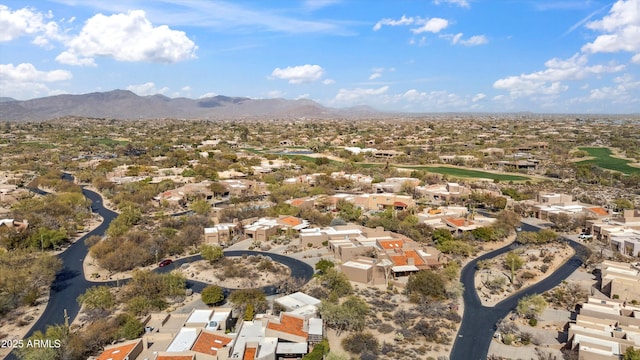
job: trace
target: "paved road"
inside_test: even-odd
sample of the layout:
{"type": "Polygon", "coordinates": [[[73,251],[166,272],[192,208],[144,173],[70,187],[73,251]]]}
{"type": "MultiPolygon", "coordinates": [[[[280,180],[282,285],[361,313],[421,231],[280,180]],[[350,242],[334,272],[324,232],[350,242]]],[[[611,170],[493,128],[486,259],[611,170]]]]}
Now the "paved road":
{"type": "Polygon", "coordinates": [[[76,300],[78,296],[82,294],[90,287],[96,284],[86,280],[83,271],[83,261],[89,251],[84,241],[87,237],[94,235],[103,236],[111,221],[116,218],[117,214],[103,206],[101,197],[96,193],[83,188],[83,194],[92,201],[92,211],[96,212],[104,219],[103,223],[93,230],[85,235],[66,249],[66,250],[58,256],[62,260],[63,266],[62,270],[58,273],[51,287],[51,291],[49,301],[43,314],[36,322],[27,335],[27,337],[31,335],[37,330],[44,332],[49,325],[64,323],[64,311],[66,308],[70,321],[76,317],[79,311],[80,306],[76,300]]]}
{"type": "MultiPolygon", "coordinates": [[[[496,324],[507,315],[510,311],[516,307],[517,303],[522,297],[546,291],[558,285],[581,265],[580,255],[585,249],[583,245],[571,240],[567,240],[569,245],[575,250],[576,254],[549,276],[534,285],[514,294],[500,302],[493,307],[486,307],[482,305],[475,287],[475,274],[477,261],[492,258],[516,248],[515,244],[510,245],[483,255],[467,264],[461,271],[461,280],[465,289],[463,294],[464,306],[464,312],[461,326],[451,352],[450,360],[459,360],[486,359],[491,341],[496,328],[496,324]]],[[[522,231],[539,231],[538,227],[522,223],[522,231]]]]}
{"type": "MultiPolygon", "coordinates": [[[[68,247],[64,252],[58,255],[63,264],[62,269],[57,275],[52,285],[49,299],[46,309],[24,338],[31,336],[36,331],[45,332],[48,326],[65,323],[65,309],[70,323],[78,315],[80,307],[77,301],[78,296],[84,293],[90,287],[101,285],[115,286],[117,281],[105,282],[94,282],[86,280],[83,268],[83,262],[88,253],[88,249],[83,240],[93,235],[104,236],[106,230],[118,214],[104,207],[100,195],[87,189],[83,189],[83,194],[92,201],[92,211],[99,214],[105,220],[99,226],[68,247]]],[[[225,256],[262,255],[268,256],[274,260],[283,264],[291,269],[292,276],[302,278],[307,281],[311,279],[315,270],[309,265],[297,259],[278,254],[266,253],[244,250],[225,252],[225,256]]],[[[170,266],[163,268],[158,268],[154,271],[162,272],[169,271],[185,263],[200,260],[200,254],[190,257],[177,260],[170,266]]],[[[198,293],[209,284],[201,282],[189,280],[186,285],[198,293]]],[[[273,285],[262,288],[268,296],[276,293],[276,289],[273,285]]],[[[44,195],[48,193],[38,189],[32,189],[32,191],[44,195]]],[[[16,359],[15,355],[11,353],[5,358],[11,360],[16,359]]],[[[235,289],[225,289],[229,292],[235,289]]]]}

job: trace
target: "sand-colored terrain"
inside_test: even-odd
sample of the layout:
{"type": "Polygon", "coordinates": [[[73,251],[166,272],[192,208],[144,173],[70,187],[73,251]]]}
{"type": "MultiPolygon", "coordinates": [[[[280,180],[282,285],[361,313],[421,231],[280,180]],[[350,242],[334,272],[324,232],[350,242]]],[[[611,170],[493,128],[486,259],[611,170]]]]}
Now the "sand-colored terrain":
{"type": "Polygon", "coordinates": [[[552,273],[558,268],[574,254],[574,250],[569,246],[565,244],[547,244],[535,246],[535,245],[526,246],[520,249],[523,252],[519,255],[524,261],[523,267],[516,272],[516,278],[513,283],[520,282],[522,285],[518,288],[510,283],[510,271],[503,266],[506,253],[488,261],[486,268],[480,269],[475,273],[475,286],[482,303],[485,306],[493,306],[511,295],[515,292],[537,283],[552,273]],[[491,289],[488,284],[501,278],[504,279],[504,285],[497,289],[491,289]],[[522,277],[526,273],[533,277],[522,277]],[[542,272],[543,267],[547,267],[546,271],[542,272]]]}

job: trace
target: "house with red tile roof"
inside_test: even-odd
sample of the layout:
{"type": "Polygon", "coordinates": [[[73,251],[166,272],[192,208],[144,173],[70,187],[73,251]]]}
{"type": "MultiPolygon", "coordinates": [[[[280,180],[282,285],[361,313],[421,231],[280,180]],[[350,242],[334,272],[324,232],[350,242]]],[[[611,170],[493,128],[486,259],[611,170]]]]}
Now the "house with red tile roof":
{"type": "Polygon", "coordinates": [[[308,338],[308,333],[305,328],[308,324],[305,324],[306,320],[304,317],[299,316],[288,313],[281,313],[279,319],[270,320],[267,325],[265,335],[271,337],[275,337],[292,342],[306,342],[308,338]]]}
{"type": "Polygon", "coordinates": [[[142,351],[143,349],[143,343],[142,339],[137,339],[129,342],[118,344],[112,346],[106,347],[102,353],[98,356],[96,360],[135,360],[142,351]]]}
{"type": "Polygon", "coordinates": [[[228,349],[225,348],[233,341],[233,338],[224,335],[211,332],[205,330],[201,332],[193,346],[192,345],[191,351],[201,354],[211,355],[217,357],[219,352],[226,350],[228,356],[228,349]]]}
{"type": "Polygon", "coordinates": [[[597,217],[605,217],[609,216],[609,213],[607,209],[600,207],[589,207],[584,210],[590,215],[597,217]]]}
{"type": "Polygon", "coordinates": [[[175,355],[177,354],[163,353],[158,353],[157,357],[153,360],[196,360],[196,355],[192,353],[188,354],[181,354],[175,355]]]}

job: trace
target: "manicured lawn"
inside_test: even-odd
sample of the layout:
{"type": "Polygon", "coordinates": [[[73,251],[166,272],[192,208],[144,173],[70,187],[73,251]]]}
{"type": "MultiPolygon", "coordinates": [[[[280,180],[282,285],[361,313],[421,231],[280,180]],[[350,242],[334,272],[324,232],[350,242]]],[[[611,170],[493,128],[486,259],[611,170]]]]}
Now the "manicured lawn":
{"type": "Polygon", "coordinates": [[[640,173],[640,168],[632,167],[627,164],[632,161],[613,157],[610,148],[598,147],[579,147],[579,149],[587,152],[591,156],[595,158],[578,162],[576,164],[592,164],[605,169],[617,171],[627,174],[640,173]]]}
{"type": "MultiPolygon", "coordinates": [[[[504,181],[523,181],[532,180],[529,177],[520,175],[500,174],[475,170],[460,168],[441,166],[427,166],[395,165],[389,165],[394,167],[430,172],[461,178],[483,178],[504,181]]],[[[382,167],[384,164],[360,163],[355,166],[366,168],[382,167]]]]}
{"type": "Polygon", "coordinates": [[[426,171],[455,177],[470,178],[484,178],[503,181],[521,181],[532,180],[526,176],[494,173],[475,170],[471,170],[460,168],[448,167],[440,166],[436,167],[418,166],[399,166],[397,167],[426,171]]]}

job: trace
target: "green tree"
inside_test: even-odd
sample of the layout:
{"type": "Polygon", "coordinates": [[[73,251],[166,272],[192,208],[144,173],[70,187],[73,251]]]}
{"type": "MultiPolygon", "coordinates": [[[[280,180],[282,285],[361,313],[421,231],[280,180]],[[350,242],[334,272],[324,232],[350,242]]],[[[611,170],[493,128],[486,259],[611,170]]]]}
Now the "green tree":
{"type": "Polygon", "coordinates": [[[327,271],[329,269],[334,267],[335,265],[331,260],[323,259],[321,259],[316,263],[315,268],[318,272],[319,275],[324,275],[327,271]]]}
{"type": "Polygon", "coordinates": [[[435,229],[432,234],[433,240],[436,244],[441,244],[455,239],[453,237],[451,233],[451,232],[446,229],[435,229]]]}
{"type": "Polygon", "coordinates": [[[325,355],[329,352],[330,349],[329,344],[327,339],[324,339],[323,341],[313,346],[313,350],[304,356],[303,356],[302,360],[323,360],[325,355]]]}
{"type": "Polygon", "coordinates": [[[144,330],[144,324],[137,319],[136,317],[129,314],[123,314],[116,319],[120,326],[118,332],[119,336],[129,340],[137,338],[143,334],[144,330]]]}
{"type": "Polygon", "coordinates": [[[199,215],[206,216],[211,208],[211,205],[204,199],[198,199],[193,201],[192,201],[189,207],[194,212],[199,215]]]}
{"type": "Polygon", "coordinates": [[[535,318],[543,312],[547,305],[547,303],[543,296],[539,294],[533,294],[535,295],[526,296],[519,300],[516,309],[517,313],[529,319],[535,318]]]}
{"type": "Polygon", "coordinates": [[[224,298],[224,290],[219,286],[213,285],[209,285],[202,290],[201,297],[202,301],[207,305],[212,306],[221,302],[224,298]]]}
{"type": "Polygon", "coordinates": [[[83,294],[78,297],[78,303],[86,308],[90,310],[94,309],[105,310],[110,310],[115,304],[115,298],[111,292],[109,286],[96,286],[90,288],[83,294]]]}
{"type": "Polygon", "coordinates": [[[336,330],[339,334],[343,331],[348,330],[361,331],[364,327],[366,323],[366,317],[368,313],[368,306],[364,300],[356,296],[350,296],[341,304],[336,304],[326,300],[323,300],[318,309],[318,311],[327,325],[328,326],[336,330]]]}
{"type": "MultiPolygon", "coordinates": [[[[619,199],[614,200],[614,204],[616,208],[617,211],[621,211],[627,209],[633,209],[634,207],[633,203],[627,199],[621,198],[619,199]]],[[[636,350],[639,351],[640,351],[640,350],[636,350]]]]}
{"type": "Polygon", "coordinates": [[[413,274],[409,277],[406,289],[411,298],[414,302],[418,302],[421,299],[425,300],[428,299],[444,299],[446,296],[446,286],[447,282],[443,275],[431,270],[422,270],[413,274]]]}
{"type": "Polygon", "coordinates": [[[232,292],[229,297],[229,301],[234,304],[232,305],[244,313],[247,309],[250,303],[253,311],[259,313],[264,312],[267,308],[267,303],[266,298],[264,292],[260,289],[242,289],[240,290],[236,290],[232,292]]]}
{"type": "Polygon", "coordinates": [[[206,244],[202,244],[200,248],[202,258],[208,261],[211,265],[216,262],[224,256],[223,248],[219,246],[210,245],[206,244]]]}
{"type": "Polygon", "coordinates": [[[348,222],[352,222],[357,220],[361,217],[362,213],[361,209],[357,207],[352,203],[341,198],[336,205],[336,209],[338,210],[339,216],[343,219],[348,222]]]}
{"type": "Polygon", "coordinates": [[[473,229],[471,232],[474,238],[478,240],[487,242],[495,239],[494,238],[495,233],[492,227],[478,227],[480,228],[473,229]]]}
{"type": "Polygon", "coordinates": [[[352,293],[353,290],[350,282],[344,273],[340,272],[334,268],[328,268],[325,272],[319,279],[321,283],[324,287],[330,291],[331,295],[334,299],[337,299],[352,293]]]}
{"type": "Polygon", "coordinates": [[[637,349],[633,347],[629,347],[625,352],[623,355],[623,360],[640,360],[640,349],[637,349]]]}
{"type": "Polygon", "coordinates": [[[505,257],[504,261],[504,265],[511,273],[510,281],[513,285],[515,278],[515,272],[521,268],[524,264],[524,260],[514,251],[510,251],[505,257]]]}

